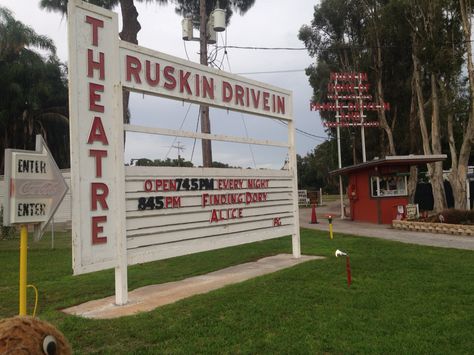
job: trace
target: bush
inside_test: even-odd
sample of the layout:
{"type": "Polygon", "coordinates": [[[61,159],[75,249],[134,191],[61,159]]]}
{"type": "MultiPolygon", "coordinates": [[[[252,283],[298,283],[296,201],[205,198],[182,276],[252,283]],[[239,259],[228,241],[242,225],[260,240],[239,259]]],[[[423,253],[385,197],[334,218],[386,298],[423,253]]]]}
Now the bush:
{"type": "Polygon", "coordinates": [[[474,210],[466,210],[448,209],[430,217],[425,221],[430,222],[435,222],[453,224],[461,224],[474,225],[474,210]]]}
{"type": "Polygon", "coordinates": [[[0,240],[7,239],[13,239],[15,236],[16,235],[14,227],[6,226],[3,225],[3,208],[4,207],[0,208],[0,240]]]}

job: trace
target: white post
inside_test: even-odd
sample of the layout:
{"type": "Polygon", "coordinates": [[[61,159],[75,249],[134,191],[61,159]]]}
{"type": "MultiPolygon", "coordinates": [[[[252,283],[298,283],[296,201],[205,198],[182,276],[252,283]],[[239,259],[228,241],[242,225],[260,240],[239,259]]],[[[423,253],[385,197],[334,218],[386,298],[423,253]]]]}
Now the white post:
{"type": "Polygon", "coordinates": [[[294,121],[292,120],[288,122],[288,131],[289,153],[289,170],[293,177],[293,205],[294,231],[292,235],[292,250],[294,258],[300,258],[301,256],[300,234],[299,221],[298,191],[297,174],[297,163],[296,159],[295,138],[295,128],[294,121]]]}
{"type": "MultiPolygon", "coordinates": [[[[338,166],[340,170],[342,168],[341,149],[340,127],[339,125],[340,121],[340,117],[338,109],[339,105],[338,93],[337,88],[337,80],[336,78],[334,82],[335,86],[336,108],[337,109],[336,114],[337,128],[336,126],[337,137],[338,159],[338,166]]],[[[341,211],[340,218],[344,220],[344,213],[343,194],[342,177],[343,176],[339,175],[339,181],[340,203],[340,207],[341,211]]]]}
{"type": "Polygon", "coordinates": [[[320,190],[320,204],[322,207],[323,203],[322,188],[318,189],[320,190]]]}
{"type": "Polygon", "coordinates": [[[361,73],[358,74],[359,79],[358,86],[360,108],[361,124],[361,136],[362,150],[362,154],[363,162],[366,162],[366,153],[365,138],[364,117],[363,105],[362,96],[362,92],[361,88],[362,82],[361,73]]]}

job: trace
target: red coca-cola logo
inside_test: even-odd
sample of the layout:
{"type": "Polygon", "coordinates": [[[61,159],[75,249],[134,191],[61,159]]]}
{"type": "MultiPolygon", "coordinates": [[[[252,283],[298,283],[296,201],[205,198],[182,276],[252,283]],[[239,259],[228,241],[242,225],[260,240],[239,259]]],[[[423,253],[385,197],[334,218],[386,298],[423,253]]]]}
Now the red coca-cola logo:
{"type": "Polygon", "coordinates": [[[59,193],[59,187],[60,187],[58,182],[44,181],[29,181],[31,182],[26,182],[21,185],[18,189],[19,195],[35,195],[48,196],[52,196],[59,193]]]}

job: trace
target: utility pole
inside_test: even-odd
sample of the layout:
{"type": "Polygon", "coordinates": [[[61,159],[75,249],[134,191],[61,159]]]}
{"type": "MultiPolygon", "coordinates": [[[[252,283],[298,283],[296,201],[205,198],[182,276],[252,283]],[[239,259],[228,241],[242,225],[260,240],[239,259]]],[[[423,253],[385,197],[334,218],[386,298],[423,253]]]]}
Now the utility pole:
{"type": "MultiPolygon", "coordinates": [[[[208,65],[207,50],[207,21],[206,4],[206,0],[200,0],[200,64],[207,66],[208,65]]],[[[212,167],[212,152],[211,141],[206,139],[202,139],[202,149],[203,167],[212,167]]],[[[210,133],[209,107],[204,105],[200,105],[201,121],[201,133],[210,133]]]]}
{"type": "Polygon", "coordinates": [[[179,141],[178,140],[176,145],[172,145],[172,148],[176,148],[178,152],[178,166],[180,166],[181,162],[181,157],[180,152],[185,149],[184,145],[181,145],[181,142],[179,141]]]}

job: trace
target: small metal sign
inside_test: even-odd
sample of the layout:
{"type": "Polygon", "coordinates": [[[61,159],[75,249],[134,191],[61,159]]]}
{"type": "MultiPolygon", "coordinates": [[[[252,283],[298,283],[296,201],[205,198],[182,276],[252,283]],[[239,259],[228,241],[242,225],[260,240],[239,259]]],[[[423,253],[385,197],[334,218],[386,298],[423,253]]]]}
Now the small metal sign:
{"type": "Polygon", "coordinates": [[[58,207],[68,189],[67,185],[63,177],[45,143],[41,136],[37,134],[36,139],[36,151],[5,149],[5,180],[6,184],[4,220],[4,225],[19,224],[40,224],[39,227],[40,232],[44,229],[58,207]]]}

